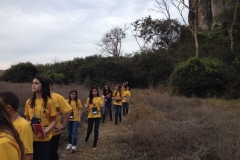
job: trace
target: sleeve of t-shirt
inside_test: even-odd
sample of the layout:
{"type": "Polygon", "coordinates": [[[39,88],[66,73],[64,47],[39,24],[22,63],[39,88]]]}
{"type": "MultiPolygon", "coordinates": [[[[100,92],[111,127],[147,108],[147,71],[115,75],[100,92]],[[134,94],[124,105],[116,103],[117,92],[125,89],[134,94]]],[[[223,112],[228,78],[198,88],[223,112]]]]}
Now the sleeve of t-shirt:
{"type": "Polygon", "coordinates": [[[60,99],[59,105],[60,103],[60,111],[64,114],[70,111],[71,109],[72,111],[72,107],[69,105],[68,101],[66,101],[62,96],[60,99]]]}
{"type": "Polygon", "coordinates": [[[80,100],[78,100],[78,108],[81,109],[82,108],[82,104],[80,100]]]}

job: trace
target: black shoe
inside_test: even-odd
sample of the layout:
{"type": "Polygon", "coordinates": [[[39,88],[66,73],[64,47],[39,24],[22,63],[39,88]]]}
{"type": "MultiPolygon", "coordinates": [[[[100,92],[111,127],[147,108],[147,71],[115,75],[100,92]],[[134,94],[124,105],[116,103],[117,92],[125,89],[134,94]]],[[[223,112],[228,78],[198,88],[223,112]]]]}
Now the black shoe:
{"type": "Polygon", "coordinates": [[[123,121],[122,120],[121,116],[120,118],[119,116],[119,122],[123,121]]]}
{"type": "Polygon", "coordinates": [[[97,149],[97,144],[93,144],[93,150],[97,149]]]}
{"type": "Polygon", "coordinates": [[[101,122],[104,123],[104,121],[101,122]]]}
{"type": "Polygon", "coordinates": [[[119,122],[115,122],[115,125],[119,124],[117,123],[119,122]]]}
{"type": "Polygon", "coordinates": [[[111,121],[114,119],[110,118],[110,122],[111,121]]]}

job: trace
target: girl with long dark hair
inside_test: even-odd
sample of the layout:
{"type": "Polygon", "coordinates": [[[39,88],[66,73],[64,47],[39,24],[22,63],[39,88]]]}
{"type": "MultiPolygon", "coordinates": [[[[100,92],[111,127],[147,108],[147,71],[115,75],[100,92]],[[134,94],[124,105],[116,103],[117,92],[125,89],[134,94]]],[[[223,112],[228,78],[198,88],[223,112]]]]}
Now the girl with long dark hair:
{"type": "Polygon", "coordinates": [[[107,84],[106,83],[103,89],[103,93],[102,98],[103,98],[105,103],[104,106],[102,116],[102,123],[103,123],[105,122],[106,110],[108,110],[110,117],[110,121],[112,121],[112,109],[111,111],[112,103],[112,92],[109,85],[107,84]]]}
{"type": "Polygon", "coordinates": [[[50,158],[51,142],[52,134],[52,130],[56,123],[56,109],[50,95],[50,88],[46,78],[42,76],[37,76],[33,79],[32,84],[32,90],[33,94],[32,98],[28,99],[25,106],[25,115],[27,120],[32,122],[31,123],[33,127],[35,123],[36,124],[40,124],[43,128],[43,133],[45,134],[41,134],[35,130],[33,130],[33,159],[36,160],[49,160],[50,158]]]}
{"type": "Polygon", "coordinates": [[[85,142],[87,142],[92,131],[93,125],[94,123],[94,136],[93,149],[97,149],[98,133],[100,123],[101,119],[101,112],[103,105],[104,107],[104,102],[102,98],[102,97],[99,96],[98,88],[96,87],[92,87],[89,94],[89,98],[87,100],[86,106],[86,110],[88,113],[88,127],[87,134],[85,140],[85,142]]]}
{"type": "Polygon", "coordinates": [[[71,90],[69,94],[69,99],[67,100],[70,105],[72,108],[72,112],[70,116],[70,118],[67,125],[68,137],[68,144],[66,148],[68,150],[72,149],[71,150],[73,154],[75,152],[77,147],[76,148],[77,143],[78,133],[78,126],[81,120],[81,112],[82,104],[80,100],[78,98],[78,94],[77,90],[71,90]]]}

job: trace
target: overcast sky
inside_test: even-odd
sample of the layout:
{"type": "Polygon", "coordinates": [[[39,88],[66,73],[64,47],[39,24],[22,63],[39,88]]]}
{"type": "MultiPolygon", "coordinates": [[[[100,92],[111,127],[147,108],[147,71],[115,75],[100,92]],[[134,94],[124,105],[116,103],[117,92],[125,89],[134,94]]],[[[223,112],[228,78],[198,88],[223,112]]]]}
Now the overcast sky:
{"type": "MultiPolygon", "coordinates": [[[[163,18],[163,15],[148,10],[153,7],[154,0],[69,0],[42,0],[38,1],[28,0],[21,1],[17,0],[0,0],[0,70],[4,70],[15,64],[28,61],[34,64],[41,64],[52,63],[55,61],[63,61],[72,60],[76,57],[83,57],[98,54],[95,43],[101,39],[106,32],[111,30],[112,27],[116,25],[121,26],[131,23],[138,19],[144,18],[151,15],[153,19],[159,19],[163,18]]],[[[129,29],[126,39],[123,40],[123,47],[124,53],[132,53],[139,50],[139,48],[129,29]]],[[[182,21],[176,9],[172,7],[171,9],[172,19],[177,19],[181,22],[182,21]]],[[[187,17],[187,10],[184,15],[187,17]]]]}

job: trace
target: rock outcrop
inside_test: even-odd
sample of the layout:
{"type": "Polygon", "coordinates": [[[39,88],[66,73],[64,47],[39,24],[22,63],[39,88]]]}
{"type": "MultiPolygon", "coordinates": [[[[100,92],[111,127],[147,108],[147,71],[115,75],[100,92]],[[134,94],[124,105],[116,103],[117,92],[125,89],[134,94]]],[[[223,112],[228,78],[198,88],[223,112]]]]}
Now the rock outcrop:
{"type": "Polygon", "coordinates": [[[207,30],[217,26],[221,26],[222,24],[222,23],[219,19],[218,21],[217,15],[218,15],[223,11],[223,7],[220,0],[189,0],[189,6],[190,8],[188,18],[189,24],[192,28],[194,23],[193,23],[195,19],[195,13],[191,11],[191,10],[195,10],[196,6],[198,9],[197,26],[202,29],[205,30],[207,30]],[[196,4],[197,1],[197,6],[196,4]]]}

